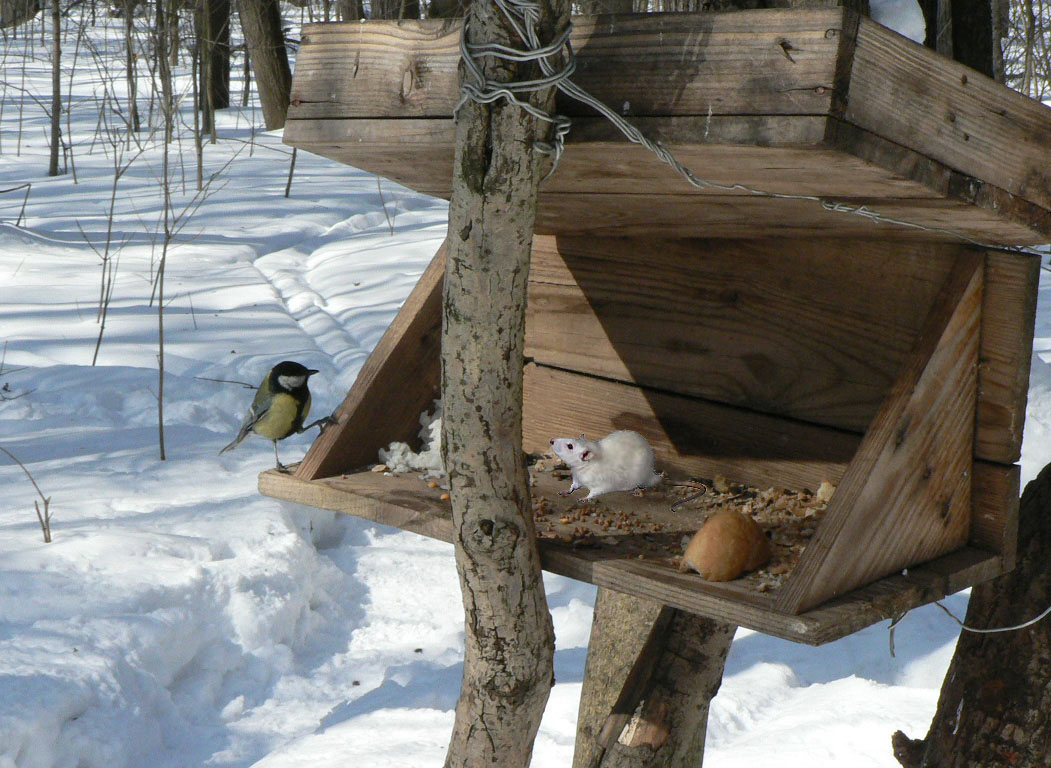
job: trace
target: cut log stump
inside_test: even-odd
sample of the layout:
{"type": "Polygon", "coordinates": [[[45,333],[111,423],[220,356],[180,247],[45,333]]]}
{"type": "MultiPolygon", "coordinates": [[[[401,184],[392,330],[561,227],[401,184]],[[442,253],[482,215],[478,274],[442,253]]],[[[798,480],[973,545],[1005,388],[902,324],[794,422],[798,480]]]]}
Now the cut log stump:
{"type": "Polygon", "coordinates": [[[597,600],[581,701],[573,768],[697,768],[702,760],[709,706],[721,684],[723,668],[737,626],[673,609],[602,589],[597,600]],[[645,637],[640,649],[638,640],[645,637]]]}

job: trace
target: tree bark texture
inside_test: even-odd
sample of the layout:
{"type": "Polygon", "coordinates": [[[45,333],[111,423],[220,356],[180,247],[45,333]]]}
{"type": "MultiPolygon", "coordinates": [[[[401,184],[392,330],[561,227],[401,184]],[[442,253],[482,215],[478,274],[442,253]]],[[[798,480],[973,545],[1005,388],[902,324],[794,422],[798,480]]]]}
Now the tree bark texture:
{"type": "Polygon", "coordinates": [[[428,11],[429,18],[452,18],[464,16],[470,6],[471,0],[430,0],[427,5],[428,11]]]}
{"type": "Polygon", "coordinates": [[[341,21],[359,20],[365,18],[364,6],[362,0],[338,0],[338,8],[341,21]]]}
{"type": "Polygon", "coordinates": [[[263,112],[266,130],[275,130],[284,127],[289,104],[291,81],[291,73],[283,33],[278,0],[239,0],[239,15],[263,112]]]}
{"type": "MultiPolygon", "coordinates": [[[[160,109],[164,125],[163,135],[165,143],[171,142],[173,133],[174,101],[172,82],[171,60],[169,53],[173,43],[172,28],[172,12],[170,0],[156,0],[154,34],[154,49],[156,68],[161,87],[160,109]]],[[[168,177],[164,175],[165,185],[168,177]]]]}
{"type": "Polygon", "coordinates": [[[202,130],[211,131],[214,110],[228,108],[230,104],[230,0],[198,0],[194,18],[198,43],[200,47],[199,92],[201,96],[201,110],[205,117],[202,130]]]}
{"type": "Polygon", "coordinates": [[[641,651],[649,633],[662,610],[659,603],[627,595],[600,587],[597,592],[589,641],[578,716],[573,768],[595,768],[604,752],[599,740],[603,727],[617,700],[627,674],[641,651]]]}
{"type": "Polygon", "coordinates": [[[121,4],[124,35],[125,75],[127,94],[129,126],[132,131],[138,133],[141,129],[140,118],[137,103],[137,69],[135,49],[134,24],[134,12],[136,5],[136,0],[124,0],[121,4]]]}
{"type": "MultiPolygon", "coordinates": [[[[1047,618],[1030,627],[1016,631],[988,634],[962,632],[940,694],[937,710],[925,740],[910,740],[898,731],[893,740],[896,758],[908,768],[1047,768],[1051,760],[1051,620],[1047,618]]],[[[1015,571],[973,589],[964,622],[974,628],[1016,626],[1040,614],[1051,602],[1051,570],[1048,565],[1051,548],[1051,465],[1027,486],[1021,500],[1019,527],[1019,554],[1015,571]]]]}
{"type": "MultiPolygon", "coordinates": [[[[663,644],[653,662],[648,682],[642,687],[632,717],[613,743],[607,747],[598,765],[602,768],[700,768],[702,764],[709,707],[721,684],[725,663],[737,626],[665,607],[657,625],[667,622],[667,629],[661,632],[663,644]]],[[[647,662],[641,656],[637,664],[647,662]]]]}
{"type": "Polygon", "coordinates": [[[372,19],[420,19],[420,0],[372,0],[372,19]]]}
{"type": "Polygon", "coordinates": [[[61,91],[61,14],[58,0],[52,0],[52,10],[51,17],[53,38],[52,43],[52,90],[50,124],[50,152],[48,176],[55,176],[59,175],[59,154],[61,143],[61,112],[62,108],[61,91]]]}
{"type": "MultiPolygon", "coordinates": [[[[457,117],[453,194],[450,202],[442,333],[443,457],[449,477],[455,532],[455,552],[465,608],[465,660],[462,686],[445,766],[449,767],[502,766],[524,768],[529,764],[533,743],[553,681],[554,636],[541,577],[522,442],[523,351],[526,295],[540,165],[533,143],[546,139],[549,127],[503,100],[490,104],[465,103],[457,117]]],[[[499,9],[489,2],[475,2],[466,32],[469,42],[495,42],[520,48],[499,9]]],[[[503,82],[537,77],[536,64],[510,64],[487,57],[479,61],[490,80],[503,82]]],[[[568,23],[568,2],[555,0],[559,5],[542,8],[540,41],[548,41],[568,23]]],[[[530,96],[539,107],[553,109],[552,91],[530,96]]]]}
{"type": "Polygon", "coordinates": [[[0,0],[0,28],[9,28],[32,19],[40,10],[39,0],[0,0]]]}

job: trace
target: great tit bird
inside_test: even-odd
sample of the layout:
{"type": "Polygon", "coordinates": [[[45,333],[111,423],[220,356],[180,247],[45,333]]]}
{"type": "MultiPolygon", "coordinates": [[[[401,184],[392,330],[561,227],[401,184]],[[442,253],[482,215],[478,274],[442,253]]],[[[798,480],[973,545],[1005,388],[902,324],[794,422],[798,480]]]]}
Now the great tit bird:
{"type": "Polygon", "coordinates": [[[309,412],[311,399],[307,384],[308,377],[319,372],[292,361],[283,361],[274,366],[264,378],[259,386],[250,408],[246,415],[236,438],[218,453],[222,454],[237,447],[251,431],[274,442],[276,468],[281,471],[288,471],[278,458],[277,442],[293,434],[299,434],[315,426],[323,428],[333,420],[327,416],[306,426],[302,425],[309,412]]]}

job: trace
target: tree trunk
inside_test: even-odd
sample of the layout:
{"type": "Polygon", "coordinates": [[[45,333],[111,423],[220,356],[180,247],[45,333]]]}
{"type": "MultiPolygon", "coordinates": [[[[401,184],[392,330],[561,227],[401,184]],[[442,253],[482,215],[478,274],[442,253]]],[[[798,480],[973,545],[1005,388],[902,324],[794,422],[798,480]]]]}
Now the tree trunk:
{"type": "Polygon", "coordinates": [[[58,0],[52,0],[52,12],[51,16],[53,37],[52,46],[52,91],[50,125],[50,154],[48,176],[59,176],[58,160],[61,143],[61,111],[62,107],[61,94],[61,14],[58,0]]]}
{"type": "Polygon", "coordinates": [[[372,13],[371,18],[376,19],[418,19],[420,15],[420,0],[372,0],[372,13]]]}
{"type": "Polygon", "coordinates": [[[262,107],[266,130],[275,130],[283,127],[288,109],[291,84],[291,73],[282,28],[282,22],[277,0],[239,0],[239,14],[256,85],[262,107]]]}
{"type": "Polygon", "coordinates": [[[199,0],[194,17],[199,53],[199,77],[198,88],[201,95],[200,109],[203,116],[202,131],[214,132],[214,110],[229,107],[230,91],[230,50],[229,37],[230,5],[229,0],[199,0]]]}
{"type": "MultiPolygon", "coordinates": [[[[446,762],[447,768],[485,766],[526,768],[553,679],[554,635],[541,577],[522,442],[523,356],[526,292],[541,161],[533,146],[546,138],[549,126],[504,99],[491,104],[465,102],[458,114],[443,307],[442,351],[443,457],[450,481],[456,559],[465,608],[465,660],[462,686],[446,762]]],[[[466,32],[469,43],[493,42],[520,47],[500,10],[492,2],[475,2],[466,32]]],[[[478,62],[491,82],[531,79],[540,75],[537,65],[508,63],[487,56],[478,62]]],[[[537,32],[543,43],[568,24],[569,4],[555,0],[542,10],[537,32]]],[[[554,107],[551,89],[528,98],[542,109],[554,107]]]]}
{"type": "Polygon", "coordinates": [[[1005,17],[1007,12],[1005,0],[921,0],[920,4],[926,23],[925,45],[948,57],[952,58],[1003,83],[1004,74],[1002,40],[1007,28],[1005,17]]]}
{"type": "Polygon", "coordinates": [[[616,704],[629,670],[642,651],[646,640],[661,612],[661,604],[599,587],[596,596],[577,721],[577,733],[572,768],[594,768],[601,759],[604,749],[599,740],[607,720],[616,704]]]}
{"type": "Polygon", "coordinates": [[[633,669],[600,739],[605,747],[598,768],[698,768],[702,765],[709,707],[721,684],[725,662],[736,630],[734,625],[665,607],[633,669]]]}
{"type": "MultiPolygon", "coordinates": [[[[1028,628],[984,635],[963,631],[944,682],[934,718],[925,740],[910,741],[900,731],[894,735],[895,755],[906,768],[1045,768],[1051,758],[1051,664],[1051,619],[1045,619],[1028,628]]],[[[1018,567],[1011,573],[973,588],[965,620],[969,628],[1014,627],[1040,614],[1051,602],[1051,571],[1048,566],[1051,549],[1051,465],[1027,486],[1020,502],[1018,567]]]]}
{"type": "Polygon", "coordinates": [[[174,123],[174,94],[173,90],[170,54],[170,48],[173,44],[172,26],[174,13],[170,4],[171,0],[156,0],[156,9],[155,50],[158,75],[161,85],[161,110],[164,123],[163,137],[166,144],[172,140],[174,123]]]}
{"type": "Polygon", "coordinates": [[[465,16],[471,0],[430,0],[428,7],[428,16],[431,18],[452,18],[465,16]]]}
{"type": "Polygon", "coordinates": [[[365,18],[365,14],[362,0],[338,0],[338,6],[340,18],[343,21],[359,20],[365,18]]]}
{"type": "Polygon", "coordinates": [[[32,19],[40,10],[38,0],[0,0],[0,28],[9,28],[32,19]]]}
{"type": "Polygon", "coordinates": [[[136,56],[134,46],[134,12],[138,0],[124,0],[121,6],[124,33],[125,74],[127,93],[129,129],[137,134],[141,129],[140,118],[137,103],[137,71],[136,56]]]}

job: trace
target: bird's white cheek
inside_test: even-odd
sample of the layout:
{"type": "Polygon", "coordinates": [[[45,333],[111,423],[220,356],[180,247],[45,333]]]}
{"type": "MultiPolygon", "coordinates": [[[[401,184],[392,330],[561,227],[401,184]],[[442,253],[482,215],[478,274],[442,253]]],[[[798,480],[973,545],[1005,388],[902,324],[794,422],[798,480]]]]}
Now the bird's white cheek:
{"type": "Polygon", "coordinates": [[[289,390],[297,388],[303,385],[306,380],[306,376],[286,376],[278,376],[278,381],[281,386],[289,390]]]}

